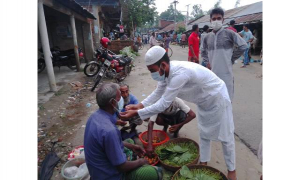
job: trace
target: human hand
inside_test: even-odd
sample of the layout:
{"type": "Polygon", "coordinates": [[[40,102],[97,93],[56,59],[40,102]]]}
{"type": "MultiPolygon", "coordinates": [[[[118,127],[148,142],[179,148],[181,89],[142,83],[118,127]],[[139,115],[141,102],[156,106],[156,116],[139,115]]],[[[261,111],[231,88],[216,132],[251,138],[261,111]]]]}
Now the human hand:
{"type": "Polygon", "coordinates": [[[206,67],[211,70],[211,67],[209,62],[208,62],[206,67]]]}
{"type": "Polygon", "coordinates": [[[117,119],[116,125],[119,125],[124,126],[128,123],[124,121],[123,121],[119,119],[118,121],[117,119]]]}
{"type": "Polygon", "coordinates": [[[181,126],[180,124],[175,124],[177,125],[174,125],[169,128],[169,132],[172,133],[176,132],[181,126]]]}
{"type": "Polygon", "coordinates": [[[143,157],[144,156],[146,152],[145,151],[141,146],[135,145],[134,145],[132,149],[133,152],[140,157],[143,157]]]}
{"type": "Polygon", "coordinates": [[[131,110],[138,110],[139,108],[138,104],[132,104],[128,105],[125,107],[126,111],[131,110]]]}
{"type": "Polygon", "coordinates": [[[149,157],[153,157],[154,154],[153,153],[154,149],[153,151],[153,147],[148,145],[146,149],[146,155],[149,157]]]}
{"type": "Polygon", "coordinates": [[[125,120],[127,120],[137,115],[137,110],[127,110],[129,111],[121,112],[119,113],[120,117],[120,119],[125,120]]]}
{"type": "Polygon", "coordinates": [[[148,159],[147,161],[145,158],[141,158],[137,160],[137,162],[138,160],[141,166],[145,165],[149,165],[148,159]]]}

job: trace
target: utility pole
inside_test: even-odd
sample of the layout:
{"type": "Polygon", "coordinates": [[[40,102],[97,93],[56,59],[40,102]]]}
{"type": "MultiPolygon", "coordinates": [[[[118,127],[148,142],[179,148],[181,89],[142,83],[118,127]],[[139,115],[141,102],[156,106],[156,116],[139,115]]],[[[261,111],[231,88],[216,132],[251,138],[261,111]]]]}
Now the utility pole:
{"type": "Polygon", "coordinates": [[[185,25],[186,31],[187,29],[189,18],[189,5],[191,4],[186,5],[187,7],[187,13],[185,25]]]}
{"type": "Polygon", "coordinates": [[[174,30],[176,33],[176,13],[177,15],[176,8],[176,4],[179,3],[177,0],[173,0],[175,1],[173,2],[175,6],[174,19],[174,24],[175,22],[174,26],[174,30]]]}

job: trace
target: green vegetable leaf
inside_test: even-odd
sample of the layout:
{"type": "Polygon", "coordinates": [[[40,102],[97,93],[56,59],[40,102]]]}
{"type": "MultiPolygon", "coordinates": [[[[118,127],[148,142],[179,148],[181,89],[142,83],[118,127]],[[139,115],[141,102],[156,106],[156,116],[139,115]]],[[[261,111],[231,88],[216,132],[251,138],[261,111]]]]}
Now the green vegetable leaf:
{"type": "Polygon", "coordinates": [[[189,179],[193,178],[193,176],[191,172],[188,167],[184,165],[184,167],[183,165],[181,169],[180,170],[180,175],[186,178],[191,178],[189,179]]]}
{"type": "Polygon", "coordinates": [[[193,155],[188,152],[186,152],[180,156],[180,160],[177,162],[180,163],[180,164],[184,162],[188,162],[192,156],[193,155]]]}

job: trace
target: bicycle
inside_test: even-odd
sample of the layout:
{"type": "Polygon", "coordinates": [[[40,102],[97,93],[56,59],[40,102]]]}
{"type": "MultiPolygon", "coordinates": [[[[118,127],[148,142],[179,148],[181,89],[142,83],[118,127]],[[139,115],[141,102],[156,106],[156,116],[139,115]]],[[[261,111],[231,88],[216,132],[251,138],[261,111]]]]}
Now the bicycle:
{"type": "MultiPolygon", "coordinates": [[[[173,52],[172,48],[169,46],[168,51],[168,57],[170,58],[172,56],[173,52]]],[[[166,49],[164,43],[165,42],[159,42],[161,47],[164,47],[162,48],[166,49]]]]}

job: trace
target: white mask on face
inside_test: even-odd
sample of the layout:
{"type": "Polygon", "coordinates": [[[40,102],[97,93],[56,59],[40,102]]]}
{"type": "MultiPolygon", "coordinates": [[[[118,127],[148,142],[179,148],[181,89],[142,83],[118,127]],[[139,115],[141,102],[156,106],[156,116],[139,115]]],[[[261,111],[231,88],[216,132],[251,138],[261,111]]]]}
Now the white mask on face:
{"type": "Polygon", "coordinates": [[[214,31],[218,31],[222,26],[222,21],[220,20],[215,20],[217,21],[212,21],[211,23],[211,27],[212,27],[214,31]]]}

